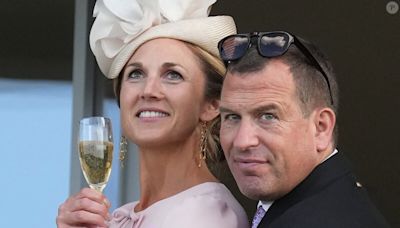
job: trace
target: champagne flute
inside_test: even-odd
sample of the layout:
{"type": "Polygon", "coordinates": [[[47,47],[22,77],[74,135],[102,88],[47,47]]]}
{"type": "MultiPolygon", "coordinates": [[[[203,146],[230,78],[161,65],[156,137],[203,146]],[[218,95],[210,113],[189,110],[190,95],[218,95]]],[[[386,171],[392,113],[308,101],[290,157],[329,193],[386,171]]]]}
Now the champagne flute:
{"type": "Polygon", "coordinates": [[[103,117],[89,117],[81,119],[80,123],[79,136],[79,155],[81,167],[85,178],[90,187],[100,192],[104,189],[108,181],[111,171],[113,152],[113,142],[111,122],[110,119],[103,117]]]}

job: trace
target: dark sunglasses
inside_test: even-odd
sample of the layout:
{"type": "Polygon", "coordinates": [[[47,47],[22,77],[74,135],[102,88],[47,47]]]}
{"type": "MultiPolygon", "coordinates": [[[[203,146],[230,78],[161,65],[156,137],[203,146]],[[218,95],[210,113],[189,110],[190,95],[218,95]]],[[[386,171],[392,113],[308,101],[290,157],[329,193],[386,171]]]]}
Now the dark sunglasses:
{"type": "Polygon", "coordinates": [[[218,43],[218,47],[220,55],[226,66],[231,62],[239,59],[244,56],[252,44],[257,44],[257,50],[261,56],[270,58],[283,55],[289,48],[291,44],[294,44],[308,59],[315,68],[321,72],[327,83],[332,105],[333,105],[333,99],[329,80],[326,73],[317,60],[301,41],[293,35],[283,31],[275,31],[271,32],[256,32],[252,33],[231,35],[224,38],[218,43]]]}

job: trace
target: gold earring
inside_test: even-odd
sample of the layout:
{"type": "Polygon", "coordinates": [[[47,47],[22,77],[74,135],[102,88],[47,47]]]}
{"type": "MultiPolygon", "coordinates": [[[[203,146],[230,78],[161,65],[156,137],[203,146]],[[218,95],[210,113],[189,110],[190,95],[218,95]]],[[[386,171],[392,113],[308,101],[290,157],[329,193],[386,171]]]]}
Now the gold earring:
{"type": "Polygon", "coordinates": [[[200,151],[198,167],[200,168],[202,164],[202,161],[206,159],[206,154],[207,150],[206,146],[207,138],[207,126],[206,122],[202,122],[201,125],[201,132],[200,147],[200,151]]]}
{"type": "Polygon", "coordinates": [[[120,143],[119,158],[122,169],[124,166],[124,160],[125,160],[128,149],[128,144],[127,140],[125,136],[121,136],[120,143]]]}

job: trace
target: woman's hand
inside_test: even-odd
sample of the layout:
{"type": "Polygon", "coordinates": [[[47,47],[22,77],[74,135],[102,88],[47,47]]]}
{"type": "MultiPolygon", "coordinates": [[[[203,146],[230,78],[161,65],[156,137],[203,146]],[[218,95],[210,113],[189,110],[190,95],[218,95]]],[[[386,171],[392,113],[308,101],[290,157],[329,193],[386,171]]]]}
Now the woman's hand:
{"type": "Polygon", "coordinates": [[[64,203],[59,206],[57,220],[56,218],[57,227],[60,228],[88,227],[107,227],[107,222],[110,218],[110,215],[108,211],[110,204],[106,197],[101,193],[95,190],[88,188],[83,188],[80,192],[73,196],[67,199],[64,203]]]}

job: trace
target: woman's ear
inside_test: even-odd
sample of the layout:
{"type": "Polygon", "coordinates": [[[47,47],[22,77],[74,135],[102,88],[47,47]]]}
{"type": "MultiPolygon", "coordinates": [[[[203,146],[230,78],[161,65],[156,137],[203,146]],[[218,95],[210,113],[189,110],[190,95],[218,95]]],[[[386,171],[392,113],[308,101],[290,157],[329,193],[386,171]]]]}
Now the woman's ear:
{"type": "Polygon", "coordinates": [[[202,112],[200,115],[200,119],[205,122],[211,121],[212,120],[218,116],[220,114],[219,109],[219,100],[211,100],[213,101],[208,101],[204,103],[202,110],[202,112]]]}
{"type": "Polygon", "coordinates": [[[324,108],[322,109],[317,109],[314,118],[314,122],[316,131],[315,132],[316,148],[318,152],[323,152],[328,150],[332,150],[335,148],[331,148],[333,144],[334,140],[333,132],[335,127],[336,120],[336,116],[333,110],[329,108],[324,108]]]}

